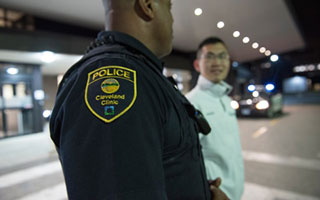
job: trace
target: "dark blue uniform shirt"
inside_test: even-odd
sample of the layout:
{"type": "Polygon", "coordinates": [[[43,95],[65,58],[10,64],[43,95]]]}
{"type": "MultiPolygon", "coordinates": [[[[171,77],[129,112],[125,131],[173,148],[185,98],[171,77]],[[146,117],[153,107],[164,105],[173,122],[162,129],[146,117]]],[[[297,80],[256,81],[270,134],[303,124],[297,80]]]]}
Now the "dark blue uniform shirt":
{"type": "Polygon", "coordinates": [[[51,137],[57,147],[65,178],[68,194],[70,200],[105,200],[109,199],[142,200],[164,200],[168,199],[195,200],[211,199],[209,187],[206,177],[198,135],[199,128],[187,109],[190,104],[183,96],[162,74],[163,67],[159,59],[140,42],[128,35],[117,32],[101,32],[89,52],[77,63],[69,69],[59,87],[56,102],[50,122],[51,137]]]}

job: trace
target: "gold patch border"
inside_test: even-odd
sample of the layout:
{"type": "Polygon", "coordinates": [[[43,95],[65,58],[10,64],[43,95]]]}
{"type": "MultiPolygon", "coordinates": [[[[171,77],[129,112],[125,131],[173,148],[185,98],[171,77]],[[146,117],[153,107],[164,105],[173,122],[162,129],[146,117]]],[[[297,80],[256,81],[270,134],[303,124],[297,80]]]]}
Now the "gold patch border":
{"type": "MultiPolygon", "coordinates": [[[[111,65],[109,66],[104,66],[97,69],[89,73],[88,72],[88,77],[85,92],[85,102],[90,111],[97,117],[103,121],[107,123],[110,123],[115,120],[121,116],[130,109],[133,105],[136,99],[137,95],[137,88],[136,75],[136,71],[125,67],[119,66],[115,66],[111,65]],[[123,110],[123,111],[112,118],[110,119],[109,120],[102,117],[95,112],[91,107],[87,99],[87,93],[89,84],[90,86],[89,82],[91,74],[92,74],[97,71],[104,69],[108,69],[109,68],[118,68],[126,70],[132,72],[134,76],[133,75],[134,81],[134,96],[131,102],[127,108],[123,110]]],[[[127,81],[129,81],[128,79],[127,81]]]]}

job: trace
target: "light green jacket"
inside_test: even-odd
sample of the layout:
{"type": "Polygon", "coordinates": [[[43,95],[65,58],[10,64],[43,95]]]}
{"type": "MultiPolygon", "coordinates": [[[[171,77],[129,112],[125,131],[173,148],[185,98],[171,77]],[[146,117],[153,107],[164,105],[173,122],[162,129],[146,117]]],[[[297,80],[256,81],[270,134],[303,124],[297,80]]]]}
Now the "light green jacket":
{"type": "Polygon", "coordinates": [[[238,126],[235,111],[230,105],[231,100],[228,94],[233,88],[224,82],[215,84],[201,76],[199,76],[198,82],[195,88],[185,95],[195,107],[201,111],[209,123],[212,130],[207,136],[200,134],[200,141],[202,146],[206,169],[208,180],[213,180],[221,176],[222,182],[221,189],[226,193],[231,200],[240,200],[244,189],[244,168],[238,126]]]}

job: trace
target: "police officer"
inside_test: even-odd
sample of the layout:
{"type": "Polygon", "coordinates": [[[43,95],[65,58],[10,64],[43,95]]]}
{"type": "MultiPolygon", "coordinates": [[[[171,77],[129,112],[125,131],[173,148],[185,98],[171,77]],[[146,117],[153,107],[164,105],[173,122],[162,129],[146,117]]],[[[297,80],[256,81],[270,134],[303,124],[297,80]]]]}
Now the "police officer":
{"type": "Polygon", "coordinates": [[[68,70],[59,87],[56,102],[50,122],[51,137],[56,146],[64,173],[69,200],[105,200],[109,199],[140,200],[158,200],[175,199],[188,200],[227,199],[218,187],[220,183],[216,181],[210,185],[206,178],[202,155],[197,134],[200,129],[204,132],[208,132],[206,128],[196,123],[195,109],[189,103],[162,74],[163,66],[158,58],[165,56],[171,51],[172,29],[171,0],[104,0],[106,19],[106,31],[100,33],[83,58],[68,70]]]}

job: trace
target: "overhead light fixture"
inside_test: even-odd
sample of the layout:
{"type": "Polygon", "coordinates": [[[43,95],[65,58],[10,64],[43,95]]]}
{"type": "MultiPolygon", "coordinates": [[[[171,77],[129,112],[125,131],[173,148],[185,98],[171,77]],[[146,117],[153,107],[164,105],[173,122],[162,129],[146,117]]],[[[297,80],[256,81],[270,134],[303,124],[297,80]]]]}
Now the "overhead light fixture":
{"type": "Polygon", "coordinates": [[[265,53],[266,49],[265,47],[262,47],[259,49],[260,53],[265,53]]]}
{"type": "Polygon", "coordinates": [[[279,56],[274,54],[274,55],[271,56],[270,59],[272,62],[277,62],[279,60],[279,56]]]}
{"type": "Polygon", "coordinates": [[[200,16],[203,12],[201,8],[197,8],[194,10],[194,14],[197,16],[200,16]]]}
{"type": "Polygon", "coordinates": [[[242,43],[246,43],[245,44],[249,42],[250,40],[250,38],[248,37],[244,37],[242,41],[244,42],[242,43]]]}
{"type": "Polygon", "coordinates": [[[257,49],[259,46],[260,45],[256,42],[255,41],[252,45],[253,50],[254,49],[257,49]]]}
{"type": "Polygon", "coordinates": [[[233,33],[233,37],[237,38],[238,37],[240,36],[240,32],[238,31],[234,31],[233,33]]]}
{"type": "Polygon", "coordinates": [[[45,51],[41,53],[41,60],[46,63],[50,63],[54,61],[55,61],[56,58],[55,53],[54,53],[50,51],[45,51]]]}
{"type": "Polygon", "coordinates": [[[265,53],[266,56],[270,56],[271,55],[271,51],[270,50],[266,50],[265,53]]]}
{"type": "Polygon", "coordinates": [[[220,29],[222,29],[225,25],[223,21],[219,21],[217,24],[217,27],[220,29]]]}
{"type": "Polygon", "coordinates": [[[12,75],[16,75],[19,71],[18,69],[14,67],[11,67],[6,70],[8,74],[12,75]]]}

